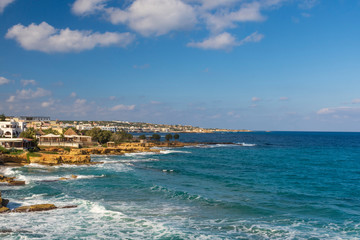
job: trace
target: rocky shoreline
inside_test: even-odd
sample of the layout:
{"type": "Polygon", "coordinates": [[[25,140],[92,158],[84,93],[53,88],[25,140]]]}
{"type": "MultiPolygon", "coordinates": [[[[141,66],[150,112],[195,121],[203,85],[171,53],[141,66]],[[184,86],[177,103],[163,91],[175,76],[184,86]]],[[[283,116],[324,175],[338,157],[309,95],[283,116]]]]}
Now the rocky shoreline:
{"type": "MultiPolygon", "coordinates": [[[[66,151],[62,148],[51,147],[46,148],[39,152],[31,154],[25,153],[17,155],[5,154],[0,154],[0,165],[7,166],[22,166],[34,163],[44,165],[53,166],[65,164],[76,165],[82,165],[101,164],[101,162],[91,162],[91,155],[122,155],[128,153],[134,153],[149,152],[160,153],[160,148],[167,147],[176,148],[180,147],[202,145],[206,144],[211,145],[217,143],[194,143],[172,142],[152,142],[148,143],[126,143],[120,144],[115,147],[99,147],[75,149],[70,149],[70,151],[66,151]]],[[[11,210],[7,207],[9,200],[1,198],[1,191],[0,194],[0,213],[17,212],[27,212],[46,211],[61,208],[73,208],[78,206],[72,206],[58,207],[52,204],[40,204],[28,206],[21,206],[11,210]]],[[[15,177],[9,177],[0,175],[0,183],[6,183],[9,185],[14,186],[25,185],[25,181],[16,180],[15,177]]],[[[69,180],[78,178],[75,174],[67,178],[63,177],[53,181],[69,180]]],[[[233,144],[231,143],[220,143],[223,144],[233,144]]]]}
{"type": "MultiPolygon", "coordinates": [[[[190,143],[173,142],[169,143],[168,142],[162,143],[124,143],[114,147],[100,147],[76,149],[70,149],[70,151],[66,151],[61,148],[52,147],[44,149],[41,151],[33,154],[25,153],[17,155],[5,154],[0,154],[0,165],[11,167],[12,166],[22,166],[34,163],[44,165],[52,166],[65,164],[82,165],[98,164],[102,162],[91,162],[91,155],[122,155],[126,153],[154,152],[156,153],[160,152],[160,149],[152,149],[155,147],[181,147],[195,145],[190,143]]],[[[46,211],[61,208],[73,208],[78,206],[72,206],[58,207],[53,204],[40,204],[27,206],[23,206],[10,210],[8,207],[9,200],[1,198],[1,191],[0,194],[0,213],[23,212],[29,212],[46,211]]],[[[16,180],[15,177],[9,177],[0,175],[0,183],[6,183],[9,185],[14,186],[25,185],[25,181],[16,180]]],[[[76,179],[77,175],[72,175],[68,178],[62,177],[55,181],[76,179]]]]}

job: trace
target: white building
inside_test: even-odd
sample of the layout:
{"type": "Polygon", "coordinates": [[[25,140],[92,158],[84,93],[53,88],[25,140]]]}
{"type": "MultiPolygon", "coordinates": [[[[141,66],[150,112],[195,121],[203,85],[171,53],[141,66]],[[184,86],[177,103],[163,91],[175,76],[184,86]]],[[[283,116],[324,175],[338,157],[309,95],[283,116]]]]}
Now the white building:
{"type": "Polygon", "coordinates": [[[0,137],[2,136],[6,138],[17,138],[20,134],[22,132],[26,130],[26,123],[24,122],[17,122],[13,120],[9,120],[11,121],[0,121],[0,137]]]}

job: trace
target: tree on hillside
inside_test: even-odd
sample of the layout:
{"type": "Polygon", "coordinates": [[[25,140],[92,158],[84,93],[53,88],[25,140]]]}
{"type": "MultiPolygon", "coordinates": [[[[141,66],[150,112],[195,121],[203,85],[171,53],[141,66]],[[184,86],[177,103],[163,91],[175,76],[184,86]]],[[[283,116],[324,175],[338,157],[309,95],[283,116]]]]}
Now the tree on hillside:
{"type": "Polygon", "coordinates": [[[156,141],[160,141],[161,137],[159,134],[153,134],[151,138],[152,140],[156,141]]]}
{"type": "Polygon", "coordinates": [[[91,136],[93,141],[97,141],[101,144],[103,144],[109,142],[112,136],[112,132],[110,131],[102,130],[99,128],[94,128],[86,132],[86,135],[91,136]]]}
{"type": "Polygon", "coordinates": [[[28,128],[27,130],[20,133],[19,137],[23,138],[27,138],[35,140],[36,138],[36,133],[35,129],[31,127],[32,128],[28,128]]]}
{"type": "Polygon", "coordinates": [[[145,140],[146,138],[146,136],[144,135],[140,135],[139,138],[141,140],[145,140]]]}
{"type": "Polygon", "coordinates": [[[5,113],[4,115],[3,112],[0,116],[0,121],[5,121],[6,119],[5,113]]]}
{"type": "Polygon", "coordinates": [[[59,132],[58,131],[51,128],[47,129],[43,129],[42,131],[46,134],[50,134],[59,135],[59,132]]]}
{"type": "Polygon", "coordinates": [[[111,141],[115,142],[117,144],[123,142],[128,142],[132,140],[133,139],[133,135],[122,130],[122,131],[117,132],[112,134],[111,139],[111,141]]]}
{"type": "Polygon", "coordinates": [[[180,138],[179,134],[174,134],[173,138],[174,136],[174,140],[178,140],[180,138]]]}
{"type": "Polygon", "coordinates": [[[165,135],[165,137],[166,141],[170,141],[173,137],[172,134],[169,134],[165,135]]]}

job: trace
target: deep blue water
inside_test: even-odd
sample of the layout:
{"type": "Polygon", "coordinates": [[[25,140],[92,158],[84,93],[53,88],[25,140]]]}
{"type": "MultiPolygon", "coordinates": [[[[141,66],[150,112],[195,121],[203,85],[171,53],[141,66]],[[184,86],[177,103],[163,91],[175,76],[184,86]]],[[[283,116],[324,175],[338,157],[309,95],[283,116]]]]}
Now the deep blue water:
{"type": "Polygon", "coordinates": [[[222,144],[173,149],[162,149],[161,154],[130,154],[123,156],[93,156],[93,161],[103,161],[104,164],[89,166],[70,166],[50,167],[31,165],[26,167],[1,169],[5,174],[16,176],[27,181],[28,185],[16,187],[0,186],[3,196],[11,201],[11,207],[39,203],[54,203],[59,206],[75,204],[79,206],[74,209],[61,209],[42,213],[10,214],[0,215],[1,229],[11,230],[14,232],[0,234],[0,238],[9,239],[76,239],[80,238],[93,239],[360,239],[360,133],[269,132],[246,133],[180,134],[180,140],[187,142],[221,142],[244,143],[243,146],[222,144]],[[52,181],[73,174],[78,175],[79,179],[66,181],[52,181]]]}

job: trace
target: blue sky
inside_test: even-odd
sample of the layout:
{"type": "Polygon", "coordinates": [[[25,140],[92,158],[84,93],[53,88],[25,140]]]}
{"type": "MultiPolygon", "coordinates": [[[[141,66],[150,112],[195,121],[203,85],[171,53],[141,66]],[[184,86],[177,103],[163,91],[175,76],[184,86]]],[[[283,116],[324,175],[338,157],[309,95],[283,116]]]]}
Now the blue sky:
{"type": "Polygon", "coordinates": [[[49,1],[45,0],[0,0],[0,111],[8,115],[48,115],[55,119],[121,120],[176,124],[187,124],[204,127],[264,130],[360,131],[360,1],[338,0],[333,1],[315,0],[78,0],[49,1]]]}

